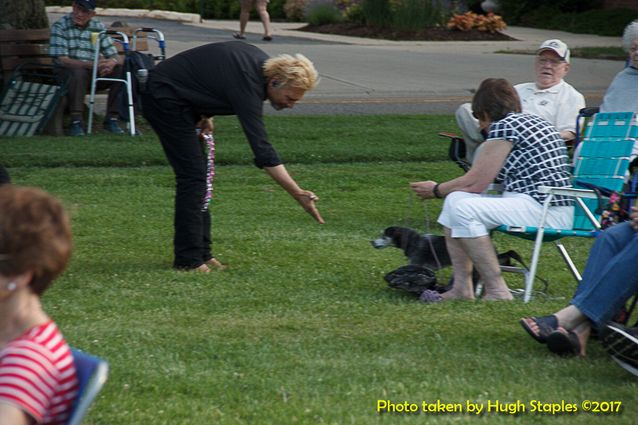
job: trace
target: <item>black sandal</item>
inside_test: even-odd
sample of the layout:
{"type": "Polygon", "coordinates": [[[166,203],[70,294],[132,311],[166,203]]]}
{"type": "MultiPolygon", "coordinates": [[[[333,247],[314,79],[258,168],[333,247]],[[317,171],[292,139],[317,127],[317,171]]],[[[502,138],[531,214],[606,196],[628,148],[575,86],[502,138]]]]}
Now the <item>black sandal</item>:
{"type": "Polygon", "coordinates": [[[240,40],[245,40],[246,38],[246,37],[238,33],[233,33],[233,38],[240,40]]]}
{"type": "Polygon", "coordinates": [[[548,315],[550,316],[534,317],[529,317],[521,319],[520,322],[521,326],[527,331],[527,333],[540,343],[546,343],[547,339],[551,333],[558,329],[558,321],[555,315],[548,315]],[[528,321],[531,321],[535,323],[538,329],[537,332],[533,330],[528,321]]]}
{"type": "Polygon", "coordinates": [[[547,345],[549,350],[553,353],[563,356],[577,356],[581,355],[582,347],[579,339],[575,332],[566,330],[562,328],[560,328],[551,333],[547,338],[547,345]]]}

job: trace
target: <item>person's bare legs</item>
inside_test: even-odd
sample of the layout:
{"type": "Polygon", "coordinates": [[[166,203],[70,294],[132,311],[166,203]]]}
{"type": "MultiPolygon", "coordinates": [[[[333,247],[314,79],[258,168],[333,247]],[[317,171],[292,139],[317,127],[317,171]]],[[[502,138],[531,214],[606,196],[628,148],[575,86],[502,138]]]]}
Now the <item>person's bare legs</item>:
{"type": "Polygon", "coordinates": [[[557,318],[559,326],[565,329],[570,331],[587,322],[587,318],[576,306],[572,305],[567,306],[554,314],[557,318]]]}
{"type": "Polygon", "coordinates": [[[269,14],[267,10],[267,0],[257,0],[256,5],[256,9],[259,15],[263,25],[264,29],[264,37],[271,38],[272,34],[270,22],[270,18],[269,14]]]}
{"type": "Polygon", "coordinates": [[[239,36],[241,37],[245,37],[245,31],[250,17],[251,5],[249,2],[242,1],[240,15],[240,29],[239,36]]]}
{"type": "MultiPolygon", "coordinates": [[[[512,300],[513,298],[502,276],[495,249],[489,236],[482,236],[474,238],[457,238],[463,250],[477,269],[485,288],[485,294],[482,299],[489,300],[512,300]]],[[[470,278],[470,287],[471,285],[471,276],[470,278]]]]}
{"type": "Polygon", "coordinates": [[[447,248],[452,264],[454,276],[454,281],[452,289],[442,294],[442,299],[474,299],[474,292],[472,282],[472,273],[473,265],[471,260],[467,255],[462,246],[459,239],[451,238],[450,229],[444,227],[447,248]]]}

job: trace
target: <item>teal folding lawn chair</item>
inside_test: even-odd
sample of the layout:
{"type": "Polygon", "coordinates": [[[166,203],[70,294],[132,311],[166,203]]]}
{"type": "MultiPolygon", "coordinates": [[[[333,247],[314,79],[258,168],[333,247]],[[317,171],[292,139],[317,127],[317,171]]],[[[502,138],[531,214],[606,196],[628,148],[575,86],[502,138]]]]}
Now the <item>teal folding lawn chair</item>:
{"type": "Polygon", "coordinates": [[[77,425],[81,424],[95,398],[102,388],[106,381],[108,376],[108,363],[102,359],[76,349],[72,349],[73,358],[79,383],[78,394],[74,403],[72,412],[66,424],[64,425],[77,425]]]}
{"type": "Polygon", "coordinates": [[[573,186],[569,188],[542,187],[541,192],[549,194],[544,204],[542,217],[537,227],[513,226],[503,225],[494,230],[511,235],[535,241],[529,270],[509,266],[505,271],[514,271],[525,275],[524,303],[530,301],[541,249],[543,242],[553,241],[575,279],[580,282],[581,276],[560,239],[566,237],[594,238],[600,230],[600,218],[602,199],[600,191],[584,188],[592,185],[605,189],[609,192],[621,193],[628,173],[633,148],[638,136],[638,115],[631,112],[599,113],[588,124],[575,164],[573,175],[573,186]],[[546,227],[545,223],[550,200],[558,194],[575,198],[574,220],[572,229],[558,229],[546,227]]]}

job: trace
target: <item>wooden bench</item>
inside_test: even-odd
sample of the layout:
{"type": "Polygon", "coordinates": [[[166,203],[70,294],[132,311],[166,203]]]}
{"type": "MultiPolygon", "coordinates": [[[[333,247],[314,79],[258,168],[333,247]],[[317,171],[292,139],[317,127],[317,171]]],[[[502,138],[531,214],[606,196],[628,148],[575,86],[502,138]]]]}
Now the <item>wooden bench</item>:
{"type": "MultiPolygon", "coordinates": [[[[53,64],[53,60],[48,54],[50,31],[49,27],[41,29],[18,29],[0,30],[0,74],[2,87],[9,79],[14,69],[19,65],[27,63],[31,63],[49,65],[53,64]]],[[[62,121],[63,105],[55,111],[44,131],[45,134],[59,135],[63,135],[62,121]]],[[[65,103],[63,98],[61,105],[65,103]]]]}
{"type": "Polygon", "coordinates": [[[47,27],[42,29],[28,30],[20,29],[0,30],[0,68],[3,82],[7,81],[12,71],[20,64],[27,63],[52,64],[52,59],[48,54],[48,46],[50,31],[47,27]]]}

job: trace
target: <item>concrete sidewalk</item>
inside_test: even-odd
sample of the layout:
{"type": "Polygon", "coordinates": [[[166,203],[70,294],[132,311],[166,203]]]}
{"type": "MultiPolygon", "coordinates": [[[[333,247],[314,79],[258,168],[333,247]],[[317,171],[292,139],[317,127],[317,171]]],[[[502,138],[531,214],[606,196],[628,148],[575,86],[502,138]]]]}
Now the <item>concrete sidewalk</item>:
{"type": "MultiPolygon", "coordinates": [[[[260,21],[252,21],[248,24],[246,41],[259,47],[271,55],[301,52],[314,62],[321,75],[321,81],[316,89],[308,93],[295,109],[278,112],[277,114],[358,114],[397,113],[401,114],[452,113],[461,102],[469,101],[473,92],[482,80],[489,77],[503,77],[515,84],[534,80],[532,56],[520,52],[533,53],[544,39],[559,38],[572,47],[621,46],[621,37],[609,37],[516,27],[510,27],[504,32],[517,41],[436,42],[432,41],[396,41],[369,39],[297,31],[304,23],[273,23],[273,41],[269,43],[261,40],[263,29],[260,21]],[[508,51],[520,53],[512,54],[501,54],[508,51]]],[[[169,56],[206,43],[233,40],[232,34],[238,30],[239,24],[237,20],[206,20],[200,23],[198,15],[167,12],[107,9],[99,12],[101,21],[108,22],[119,19],[168,30],[167,51],[169,56]]],[[[571,70],[566,80],[585,95],[588,105],[599,105],[604,92],[614,76],[624,66],[621,61],[573,58],[571,70]]],[[[49,14],[65,13],[69,8],[49,8],[49,14]]],[[[266,114],[274,112],[266,105],[266,114]]]]}

